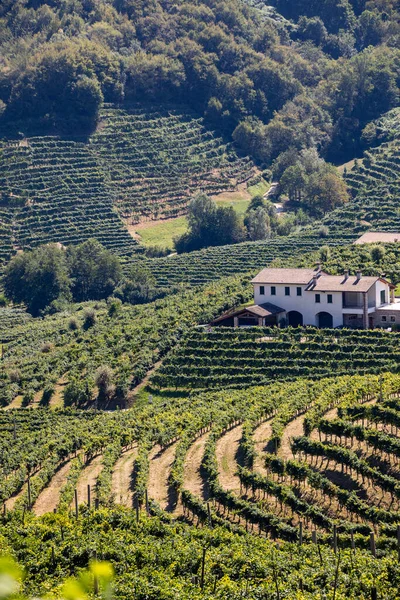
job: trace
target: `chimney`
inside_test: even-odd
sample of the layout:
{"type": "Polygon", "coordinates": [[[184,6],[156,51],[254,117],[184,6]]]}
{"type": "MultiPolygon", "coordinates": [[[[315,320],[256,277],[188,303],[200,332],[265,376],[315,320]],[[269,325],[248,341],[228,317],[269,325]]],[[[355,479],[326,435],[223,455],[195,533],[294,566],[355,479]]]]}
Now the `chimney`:
{"type": "Polygon", "coordinates": [[[362,276],[362,274],[360,270],[359,269],[356,273],[356,277],[358,281],[360,281],[362,276]]]}
{"type": "Polygon", "coordinates": [[[313,276],[313,286],[314,288],[317,284],[318,280],[318,275],[316,274],[314,275],[313,276]]]}
{"type": "Polygon", "coordinates": [[[347,280],[349,276],[349,272],[350,271],[346,270],[344,272],[344,281],[348,281],[347,280]]]}

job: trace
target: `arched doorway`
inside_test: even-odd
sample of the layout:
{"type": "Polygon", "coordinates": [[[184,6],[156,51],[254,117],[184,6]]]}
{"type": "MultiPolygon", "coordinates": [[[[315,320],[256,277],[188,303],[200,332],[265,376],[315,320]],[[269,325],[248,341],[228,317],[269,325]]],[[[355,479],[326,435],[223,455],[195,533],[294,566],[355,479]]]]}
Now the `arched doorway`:
{"type": "Polygon", "coordinates": [[[288,323],[288,325],[294,327],[298,327],[303,325],[303,315],[300,313],[296,311],[291,311],[287,313],[288,323]]]}
{"type": "Polygon", "coordinates": [[[333,318],[331,314],[326,312],[321,312],[317,314],[317,326],[320,328],[333,328],[333,318]]]}

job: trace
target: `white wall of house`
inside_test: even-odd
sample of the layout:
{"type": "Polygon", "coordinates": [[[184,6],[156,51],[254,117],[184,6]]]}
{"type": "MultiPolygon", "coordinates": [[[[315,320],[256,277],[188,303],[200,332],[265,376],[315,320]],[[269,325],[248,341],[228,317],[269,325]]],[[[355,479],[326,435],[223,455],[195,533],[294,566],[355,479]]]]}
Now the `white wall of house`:
{"type": "Polygon", "coordinates": [[[328,293],[322,292],[306,291],[306,285],[291,285],[275,284],[276,295],[271,294],[271,284],[264,284],[265,295],[260,294],[260,288],[263,284],[254,284],[254,303],[258,305],[268,302],[282,308],[288,312],[294,310],[300,312],[303,316],[303,324],[306,325],[318,326],[318,313],[322,312],[326,312],[332,315],[334,328],[343,325],[342,297],[342,292],[337,292],[329,293],[332,297],[332,303],[328,305],[328,293]],[[290,296],[285,295],[285,288],[290,287],[290,296]],[[302,296],[297,296],[297,290],[299,286],[302,291],[302,296]],[[320,303],[316,303],[316,293],[320,294],[320,303]]]}
{"type": "Polygon", "coordinates": [[[376,307],[380,307],[382,305],[380,295],[381,297],[381,291],[385,290],[385,304],[390,303],[390,290],[389,285],[383,282],[379,281],[378,281],[372,289],[375,290],[375,297],[376,307]]]}

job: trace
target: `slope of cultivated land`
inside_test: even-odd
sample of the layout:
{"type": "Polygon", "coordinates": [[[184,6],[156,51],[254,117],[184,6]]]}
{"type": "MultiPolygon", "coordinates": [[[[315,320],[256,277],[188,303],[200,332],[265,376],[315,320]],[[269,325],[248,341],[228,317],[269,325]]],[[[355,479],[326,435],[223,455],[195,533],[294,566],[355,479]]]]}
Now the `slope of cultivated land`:
{"type": "MultiPolygon", "coordinates": [[[[50,242],[58,242],[64,245],[79,243],[91,237],[95,237],[108,248],[121,255],[131,255],[136,249],[136,245],[113,209],[112,196],[105,180],[105,176],[88,144],[56,137],[45,136],[28,138],[24,144],[9,142],[0,149],[0,186],[4,195],[10,199],[9,215],[13,214],[12,232],[16,247],[27,248],[50,242]]],[[[2,211],[7,214],[6,204],[2,211]]]]}
{"type": "Polygon", "coordinates": [[[351,231],[343,232],[338,235],[321,238],[315,230],[312,232],[304,233],[300,235],[284,236],[260,242],[246,242],[227,246],[211,247],[190,253],[159,258],[147,261],[147,265],[154,275],[159,285],[164,286],[181,282],[199,285],[235,274],[255,272],[263,268],[275,259],[286,259],[298,257],[317,250],[323,245],[337,246],[353,242],[358,236],[351,231]]]}
{"type": "Polygon", "coordinates": [[[238,184],[250,178],[253,172],[252,162],[247,158],[240,158],[231,145],[206,127],[202,118],[192,111],[183,107],[165,106],[134,107],[121,109],[109,106],[103,109],[99,130],[91,139],[91,147],[108,178],[118,212],[132,223],[147,219],[169,218],[185,213],[190,197],[199,191],[212,195],[224,191],[234,190],[238,184]]]}
{"type": "Polygon", "coordinates": [[[400,363],[400,335],[382,330],[363,331],[339,330],[318,330],[314,328],[301,328],[280,330],[276,328],[261,328],[239,329],[216,327],[210,331],[197,328],[190,331],[166,358],[163,364],[150,379],[152,385],[164,389],[217,389],[226,387],[237,388],[266,383],[273,380],[290,380],[300,377],[321,377],[332,376],[353,372],[363,373],[389,370],[398,371],[400,363]]]}
{"type": "Polygon", "coordinates": [[[255,171],[251,159],[239,157],[231,144],[206,128],[203,120],[189,109],[164,106],[139,106],[128,109],[120,109],[107,104],[101,111],[98,130],[87,140],[49,136],[28,137],[18,141],[5,139],[0,140],[0,186],[3,198],[0,214],[0,264],[5,262],[19,248],[29,248],[48,242],[58,242],[65,245],[78,243],[94,236],[106,247],[124,257],[131,256],[138,251],[138,246],[117,213],[131,224],[142,220],[172,217],[185,213],[189,199],[200,190],[211,195],[224,191],[235,190],[238,184],[249,179],[255,171]]]}
{"type": "Polygon", "coordinates": [[[93,383],[93,375],[101,365],[112,367],[115,381],[126,382],[129,391],[138,392],[138,384],[145,379],[146,375],[175,343],[177,338],[188,328],[210,320],[225,308],[227,302],[232,304],[248,299],[249,290],[247,282],[233,278],[212,284],[194,294],[189,290],[171,295],[159,301],[140,306],[123,305],[117,315],[110,316],[105,302],[77,304],[70,307],[69,311],[49,316],[43,319],[34,319],[0,332],[0,343],[4,344],[2,368],[0,372],[0,398],[3,405],[9,404],[15,396],[28,393],[28,400],[38,392],[42,392],[47,385],[52,385],[60,397],[62,390],[60,384],[76,378],[91,391],[94,400],[96,392],[93,383]],[[96,313],[96,324],[87,330],[83,327],[86,308],[93,308],[96,313]],[[72,331],[69,325],[72,314],[76,317],[79,327],[72,331]]]}
{"type": "Polygon", "coordinates": [[[154,396],[151,403],[141,403],[129,410],[112,413],[61,411],[56,413],[45,410],[2,412],[0,416],[3,437],[0,441],[0,465],[3,476],[0,480],[0,498],[19,515],[26,501],[26,481],[27,465],[31,469],[32,492],[36,500],[34,511],[42,513],[53,508],[65,473],[65,460],[74,445],[92,456],[73,484],[68,497],[70,501],[76,486],[80,503],[86,503],[88,483],[92,486],[92,499],[96,496],[94,487],[101,472],[97,491],[104,506],[112,494],[117,502],[132,507],[130,493],[142,498],[144,490],[164,508],[172,512],[175,506],[171,501],[171,472],[180,442],[188,432],[186,451],[174,475],[182,483],[172,490],[175,496],[180,490],[185,514],[194,523],[207,520],[206,499],[210,501],[211,518],[218,526],[247,528],[263,536],[295,541],[298,537],[299,523],[303,521],[305,541],[310,538],[310,530],[317,529],[320,542],[330,544],[333,525],[337,525],[343,544],[350,544],[350,529],[357,533],[357,544],[367,545],[371,530],[379,531],[379,546],[384,553],[395,540],[400,504],[400,376],[386,373],[381,376],[345,376],[315,381],[305,379],[238,390],[230,390],[173,398],[154,396]],[[55,454],[64,458],[52,473],[45,488],[37,494],[39,482],[55,454]],[[262,471],[252,461],[254,451],[261,451],[259,460],[265,460],[262,471]],[[103,475],[110,467],[110,490],[103,475]],[[133,461],[136,457],[135,478],[131,481],[133,461]],[[200,438],[193,444],[193,431],[199,432],[200,438]],[[12,444],[15,420],[17,440],[12,444]],[[277,453],[267,453],[271,446],[277,449],[277,453]],[[274,442],[265,450],[265,442],[269,440],[274,442]],[[159,444],[160,439],[166,440],[163,449],[159,444]]]}
{"type": "Polygon", "coordinates": [[[69,459],[59,468],[47,487],[41,492],[34,505],[33,510],[36,515],[42,515],[48,512],[52,512],[58,505],[60,497],[60,493],[67,480],[68,475],[71,468],[71,462],[69,459]]]}
{"type": "Polygon", "coordinates": [[[171,467],[173,463],[176,449],[176,443],[162,449],[158,444],[153,448],[149,456],[149,476],[148,495],[149,499],[155,500],[163,510],[172,511],[176,506],[176,495],[169,485],[168,481],[171,467]]]}
{"type": "Polygon", "coordinates": [[[134,465],[137,454],[137,447],[135,446],[122,454],[115,464],[112,474],[112,482],[111,484],[112,492],[116,504],[120,504],[129,508],[133,508],[133,479],[134,465]]]}
{"type": "Polygon", "coordinates": [[[364,231],[370,229],[377,231],[399,231],[400,225],[399,204],[400,178],[400,111],[396,108],[380,119],[376,124],[377,136],[381,143],[365,152],[363,158],[355,164],[345,177],[346,182],[352,195],[351,201],[346,205],[327,215],[323,222],[329,227],[331,234],[347,229],[357,231],[364,231]]]}

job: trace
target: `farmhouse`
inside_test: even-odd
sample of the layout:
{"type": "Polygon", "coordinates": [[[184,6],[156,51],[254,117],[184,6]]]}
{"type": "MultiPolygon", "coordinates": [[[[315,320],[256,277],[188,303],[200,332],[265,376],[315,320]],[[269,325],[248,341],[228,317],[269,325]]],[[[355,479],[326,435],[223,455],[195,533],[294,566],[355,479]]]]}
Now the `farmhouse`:
{"type": "Polygon", "coordinates": [[[354,276],[346,272],[342,275],[336,276],[328,275],[319,266],[316,270],[308,269],[265,268],[252,281],[254,289],[254,304],[227,312],[212,323],[216,325],[234,326],[297,326],[308,325],[324,328],[346,327],[367,329],[377,327],[390,327],[400,323],[400,301],[396,302],[394,295],[394,285],[382,277],[364,277],[359,270],[354,276]]]}

